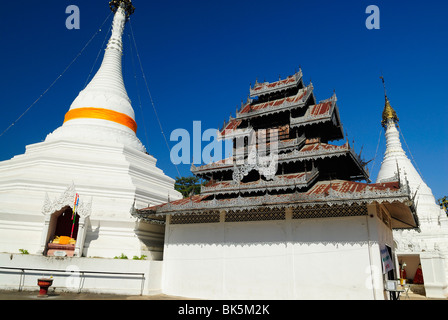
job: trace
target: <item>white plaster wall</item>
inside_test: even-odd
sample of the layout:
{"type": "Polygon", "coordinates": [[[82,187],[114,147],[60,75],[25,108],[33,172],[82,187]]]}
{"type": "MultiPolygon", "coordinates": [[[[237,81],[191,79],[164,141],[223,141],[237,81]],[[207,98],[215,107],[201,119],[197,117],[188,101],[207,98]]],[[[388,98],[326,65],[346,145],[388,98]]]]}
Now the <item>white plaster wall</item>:
{"type": "Polygon", "coordinates": [[[379,244],[392,239],[391,230],[384,226],[375,215],[371,217],[356,217],[275,221],[239,222],[181,225],[167,225],[165,237],[163,290],[165,294],[210,299],[384,299],[381,270],[376,281],[376,291],[371,287],[370,270],[372,264],[377,271],[381,269],[381,264],[379,244]]]}
{"type": "Polygon", "coordinates": [[[81,286],[81,292],[141,295],[161,294],[161,282],[162,262],[158,261],[103,259],[81,258],[76,257],[66,258],[47,257],[34,255],[12,254],[0,254],[0,267],[47,269],[59,270],[63,272],[45,271],[37,271],[25,270],[24,276],[21,271],[10,269],[0,269],[0,290],[11,290],[38,291],[37,278],[53,276],[54,280],[49,292],[78,292],[81,286]],[[144,273],[143,284],[141,276],[93,274],[87,273],[85,277],[81,276],[80,271],[132,273],[144,273]],[[76,272],[74,273],[65,272],[66,270],[76,272]]]}
{"type": "Polygon", "coordinates": [[[433,252],[423,252],[420,254],[420,258],[423,274],[424,284],[425,288],[426,296],[432,298],[448,298],[448,288],[446,274],[446,262],[445,257],[437,253],[433,252]]]}
{"type": "Polygon", "coordinates": [[[156,160],[151,156],[120,144],[110,144],[80,143],[73,141],[55,141],[40,143],[28,146],[26,153],[0,163],[0,252],[18,253],[18,249],[25,249],[32,253],[38,253],[44,225],[44,217],[42,210],[47,193],[51,201],[60,197],[72,183],[84,203],[92,203],[91,214],[87,228],[86,243],[84,252],[85,256],[113,257],[122,253],[129,256],[145,254],[149,256],[146,244],[141,241],[142,237],[146,239],[156,236],[155,242],[159,252],[155,258],[160,259],[163,246],[163,231],[157,230],[155,234],[151,234],[152,230],[137,230],[136,219],[129,214],[133,205],[139,208],[166,202],[169,196],[171,200],[182,198],[180,194],[174,190],[174,180],[164,175],[163,171],[156,167],[156,160]]]}

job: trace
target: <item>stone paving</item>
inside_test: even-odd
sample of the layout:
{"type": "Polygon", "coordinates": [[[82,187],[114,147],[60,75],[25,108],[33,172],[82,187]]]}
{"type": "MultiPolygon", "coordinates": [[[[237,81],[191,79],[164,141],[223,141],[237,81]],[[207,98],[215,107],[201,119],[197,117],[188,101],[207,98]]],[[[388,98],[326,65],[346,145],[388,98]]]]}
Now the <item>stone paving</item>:
{"type": "Polygon", "coordinates": [[[15,291],[0,291],[0,300],[196,300],[192,299],[180,297],[170,296],[162,294],[146,296],[134,295],[122,295],[106,294],[84,293],[75,293],[57,292],[53,293],[49,292],[48,297],[38,297],[38,291],[21,291],[23,292],[15,291]]]}
{"type": "MultiPolygon", "coordinates": [[[[38,296],[38,291],[33,292],[29,291],[0,291],[0,300],[199,300],[199,299],[171,296],[163,294],[152,295],[148,296],[130,295],[95,294],[93,293],[67,293],[63,292],[59,293],[57,292],[49,293],[48,297],[43,298],[38,296]]],[[[403,293],[400,300],[448,300],[448,299],[430,299],[425,296],[411,292],[409,292],[407,298],[403,293]]]]}

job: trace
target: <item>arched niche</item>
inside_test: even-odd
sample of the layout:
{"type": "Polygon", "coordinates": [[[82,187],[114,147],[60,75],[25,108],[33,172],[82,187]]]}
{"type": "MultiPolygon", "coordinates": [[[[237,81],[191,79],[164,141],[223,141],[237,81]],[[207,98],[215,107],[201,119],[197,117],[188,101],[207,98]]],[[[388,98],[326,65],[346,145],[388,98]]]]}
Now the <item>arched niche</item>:
{"type": "MultiPolygon", "coordinates": [[[[77,193],[73,183],[66,191],[53,201],[50,200],[48,194],[46,196],[44,205],[42,211],[45,217],[41,240],[40,248],[38,253],[41,254],[46,255],[49,243],[56,235],[60,236],[62,235],[71,236],[71,228],[70,223],[73,224],[71,217],[73,216],[74,204],[74,200],[77,193]],[[70,228],[70,233],[66,234],[69,228],[70,228]],[[58,233],[65,233],[63,234],[56,234],[58,233]]],[[[82,199],[81,195],[76,210],[74,232],[76,242],[74,250],[74,256],[82,256],[86,233],[86,228],[88,227],[89,219],[91,212],[91,202],[86,204],[82,199]]]]}
{"type": "Polygon", "coordinates": [[[51,215],[47,234],[46,243],[47,244],[44,253],[46,255],[53,255],[54,251],[65,250],[69,250],[68,252],[74,254],[74,250],[76,246],[72,244],[68,244],[66,248],[62,247],[64,246],[54,242],[55,238],[59,237],[68,237],[73,238],[76,242],[78,239],[79,225],[80,217],[70,206],[66,206],[60,210],[55,212],[51,215]]]}

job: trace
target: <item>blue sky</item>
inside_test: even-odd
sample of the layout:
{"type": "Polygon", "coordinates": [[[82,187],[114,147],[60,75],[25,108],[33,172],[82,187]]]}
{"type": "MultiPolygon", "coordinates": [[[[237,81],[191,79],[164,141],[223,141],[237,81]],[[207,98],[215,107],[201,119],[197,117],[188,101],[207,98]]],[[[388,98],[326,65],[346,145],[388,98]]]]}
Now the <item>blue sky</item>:
{"type": "MultiPolygon", "coordinates": [[[[134,0],[136,11],[131,21],[140,56],[158,114],[167,138],[174,129],[182,128],[192,132],[194,121],[202,121],[202,129],[218,128],[247,96],[250,84],[258,80],[274,81],[292,74],[301,66],[306,84],[311,80],[317,100],[328,99],[336,90],[341,119],[350,143],[355,142],[355,150],[367,160],[375,158],[380,132],[381,138],[376,159],[369,164],[372,181],[376,178],[385,148],[384,132],[380,124],[384,103],[383,88],[379,78],[382,72],[386,80],[389,98],[400,119],[400,126],[413,157],[403,142],[403,146],[409,157],[415,160],[425,180],[437,198],[448,194],[447,169],[448,148],[446,119],[448,108],[447,90],[448,56],[448,25],[446,21],[447,1],[394,1],[390,0],[312,1],[152,1],[134,0]],[[365,25],[367,6],[374,4],[380,8],[380,30],[368,30],[365,25]]],[[[0,134],[12,123],[45,91],[82,49],[109,14],[108,1],[66,0],[49,0],[38,3],[16,0],[14,10],[3,10],[0,14],[0,38],[2,45],[0,52],[0,134]],[[80,30],[68,30],[64,24],[68,16],[65,12],[67,5],[78,5],[81,15],[80,30]]],[[[111,22],[111,18],[73,65],[27,114],[0,138],[0,161],[24,153],[26,145],[43,141],[47,135],[61,125],[65,114],[85,83],[92,68],[96,71],[102,58],[102,45],[111,22]],[[101,51],[100,60],[94,65],[95,59],[101,51]]],[[[138,86],[135,81],[130,45],[128,25],[124,36],[125,54],[123,59],[125,83],[136,113],[139,137],[158,161],[158,167],[171,177],[178,175],[162,136],[139,69],[136,70],[138,86]],[[139,105],[138,91],[142,101],[142,111],[139,105]]],[[[178,165],[181,175],[190,175],[190,165],[178,165]]]]}

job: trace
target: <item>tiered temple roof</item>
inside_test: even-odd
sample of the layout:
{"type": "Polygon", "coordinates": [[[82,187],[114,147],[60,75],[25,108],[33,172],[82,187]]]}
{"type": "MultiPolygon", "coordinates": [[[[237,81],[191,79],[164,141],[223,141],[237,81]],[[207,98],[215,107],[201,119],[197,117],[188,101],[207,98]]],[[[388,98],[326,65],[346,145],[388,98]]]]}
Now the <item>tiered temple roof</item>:
{"type": "MultiPolygon", "coordinates": [[[[336,94],[328,99],[317,102],[313,90],[313,84],[306,85],[303,83],[301,70],[293,75],[272,83],[256,83],[250,90],[249,98],[236,113],[235,117],[231,117],[218,132],[218,139],[231,139],[233,143],[233,155],[226,159],[200,166],[191,165],[191,172],[207,182],[202,186],[200,195],[162,205],[139,210],[137,216],[147,218],[153,215],[202,214],[215,215],[223,210],[228,213],[259,208],[282,208],[321,205],[370,203],[374,201],[392,203],[397,201],[402,203],[409,200],[409,194],[405,183],[370,184],[369,174],[364,162],[347,141],[337,144],[330,142],[344,139],[342,124],[340,120],[336,94]]],[[[416,221],[407,221],[405,224],[414,226],[416,221]]]]}
{"type": "Polygon", "coordinates": [[[286,77],[286,79],[277,81],[272,83],[266,82],[260,83],[256,82],[253,88],[250,88],[250,97],[256,97],[266,95],[273,93],[276,93],[283,90],[287,90],[301,85],[303,86],[302,77],[303,75],[300,69],[298,73],[297,71],[294,75],[286,77]]]}
{"type": "MultiPolygon", "coordinates": [[[[237,139],[245,136],[249,136],[251,132],[258,133],[264,130],[268,136],[269,129],[276,129],[278,135],[274,142],[278,153],[277,161],[279,166],[278,177],[283,173],[294,174],[305,173],[316,168],[321,178],[338,178],[350,180],[364,180],[369,181],[369,175],[364,163],[349,144],[348,141],[341,145],[329,144],[330,141],[343,139],[344,135],[337,105],[337,98],[335,94],[328,99],[316,103],[312,84],[305,86],[302,79],[302,70],[293,75],[273,83],[256,83],[254,87],[250,89],[250,99],[237,110],[235,117],[231,117],[224,125],[219,132],[219,139],[234,139],[234,156],[237,151],[237,139]],[[341,158],[341,160],[333,160],[331,164],[323,160],[331,158],[341,158]]],[[[235,170],[236,156],[198,167],[192,165],[191,171],[196,175],[207,180],[217,180],[231,182],[232,174],[235,170]]],[[[267,135],[264,141],[268,154],[272,143],[267,135]]],[[[244,156],[248,156],[248,142],[244,143],[244,156]]],[[[241,181],[245,183],[252,181],[241,181]]]]}

